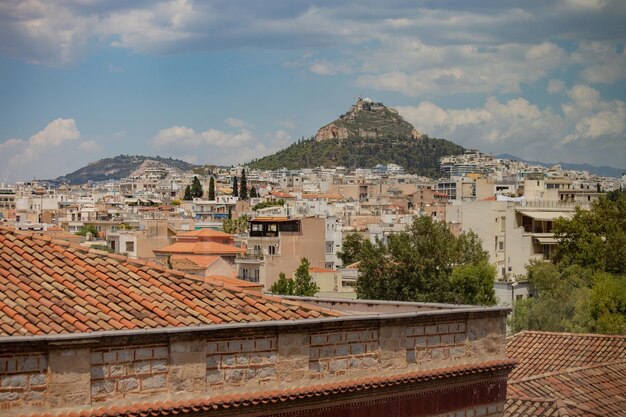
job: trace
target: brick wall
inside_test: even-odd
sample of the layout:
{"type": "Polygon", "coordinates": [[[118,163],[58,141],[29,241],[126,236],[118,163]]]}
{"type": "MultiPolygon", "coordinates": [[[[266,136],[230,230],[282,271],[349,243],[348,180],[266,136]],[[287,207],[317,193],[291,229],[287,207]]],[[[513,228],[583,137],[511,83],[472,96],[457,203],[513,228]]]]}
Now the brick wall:
{"type": "Polygon", "coordinates": [[[225,385],[232,386],[251,385],[267,385],[277,381],[276,365],[277,361],[277,336],[260,336],[256,337],[240,338],[219,341],[209,340],[206,344],[206,379],[209,389],[223,389],[225,385]]]}
{"type": "MultiPolygon", "coordinates": [[[[0,354],[0,410],[34,409],[47,409],[70,406],[76,407],[101,406],[110,403],[130,403],[140,399],[176,398],[180,396],[204,396],[212,392],[233,392],[245,387],[275,389],[295,383],[303,385],[343,378],[377,375],[453,366],[462,363],[474,363],[505,358],[505,318],[496,313],[489,316],[479,314],[405,317],[400,320],[350,320],[302,326],[277,326],[184,333],[129,336],[116,340],[103,338],[79,342],[75,347],[58,342],[54,347],[41,343],[46,350],[21,354],[0,354]]],[[[35,348],[35,344],[23,344],[22,351],[35,348]]]]}
{"type": "Polygon", "coordinates": [[[149,345],[131,346],[123,348],[107,349],[94,349],[91,353],[91,390],[92,402],[122,398],[135,394],[147,394],[167,390],[167,374],[169,362],[169,353],[168,346],[164,344],[159,345],[149,345]]]}
{"type": "Polygon", "coordinates": [[[21,405],[42,406],[45,404],[45,400],[47,393],[47,361],[45,353],[29,353],[31,354],[0,355],[0,409],[10,409],[21,405]]]}

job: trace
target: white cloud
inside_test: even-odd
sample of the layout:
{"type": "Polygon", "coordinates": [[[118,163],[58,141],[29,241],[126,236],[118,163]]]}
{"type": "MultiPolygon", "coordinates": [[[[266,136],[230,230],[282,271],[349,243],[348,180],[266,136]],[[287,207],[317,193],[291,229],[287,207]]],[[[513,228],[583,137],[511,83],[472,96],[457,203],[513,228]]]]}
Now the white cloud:
{"type": "Polygon", "coordinates": [[[311,63],[309,67],[309,71],[315,74],[320,75],[334,75],[343,73],[343,74],[351,72],[350,68],[347,64],[341,63],[334,63],[325,59],[317,59],[311,63]]]}
{"type": "Polygon", "coordinates": [[[584,68],[581,75],[584,80],[590,83],[613,83],[621,79],[626,78],[626,49],[622,44],[620,52],[614,45],[605,43],[595,42],[584,42],[580,46],[572,55],[572,62],[583,66],[584,68]]]}
{"type": "Polygon", "coordinates": [[[42,130],[32,136],[27,140],[12,138],[0,143],[0,180],[11,182],[35,177],[50,179],[68,173],[73,169],[78,168],[85,158],[98,152],[103,148],[93,140],[83,140],[74,119],[65,119],[59,118],[51,122],[42,130]]]}
{"type": "Polygon", "coordinates": [[[237,128],[242,128],[247,127],[250,125],[245,121],[240,119],[234,118],[227,118],[225,121],[226,124],[232,127],[237,128]]]}
{"type": "Polygon", "coordinates": [[[562,80],[554,79],[550,79],[548,82],[547,88],[547,92],[552,95],[562,93],[565,89],[565,84],[562,80]]]}
{"type": "Polygon", "coordinates": [[[512,153],[523,158],[549,161],[587,162],[599,164],[611,164],[623,168],[626,155],[626,103],[620,100],[603,100],[598,91],[586,85],[576,85],[567,92],[566,101],[562,105],[560,114],[548,107],[543,109],[523,98],[518,98],[504,102],[492,97],[488,98],[482,107],[459,109],[445,109],[430,102],[422,102],[416,106],[397,107],[398,111],[419,130],[436,137],[444,137],[467,147],[495,153],[512,153]]]}
{"type": "Polygon", "coordinates": [[[152,140],[152,144],[157,152],[165,152],[170,156],[179,158],[192,163],[205,164],[227,165],[248,162],[256,158],[260,158],[287,146],[293,142],[291,135],[283,130],[279,130],[266,135],[262,139],[256,138],[246,129],[242,129],[237,132],[227,132],[211,129],[201,132],[197,132],[191,128],[183,126],[173,126],[173,127],[159,131],[152,140]]]}
{"type": "Polygon", "coordinates": [[[370,53],[364,61],[363,68],[364,74],[355,79],[358,86],[398,92],[409,96],[434,95],[449,95],[458,93],[495,92],[507,93],[519,92],[523,83],[533,83],[566,63],[568,54],[556,44],[546,42],[534,45],[516,44],[507,44],[484,48],[467,45],[451,45],[437,46],[427,45],[415,39],[408,38],[400,39],[395,38],[384,42],[380,47],[370,53]]]}

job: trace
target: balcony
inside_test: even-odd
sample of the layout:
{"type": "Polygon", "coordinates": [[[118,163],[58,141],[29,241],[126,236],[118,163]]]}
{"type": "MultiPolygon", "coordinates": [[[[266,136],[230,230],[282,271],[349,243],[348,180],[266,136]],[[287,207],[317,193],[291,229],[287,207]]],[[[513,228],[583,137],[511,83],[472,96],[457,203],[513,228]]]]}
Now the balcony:
{"type": "Polygon", "coordinates": [[[234,263],[244,263],[249,264],[251,263],[258,264],[262,263],[264,259],[264,255],[262,251],[256,251],[252,250],[244,253],[238,253],[234,263]]]}

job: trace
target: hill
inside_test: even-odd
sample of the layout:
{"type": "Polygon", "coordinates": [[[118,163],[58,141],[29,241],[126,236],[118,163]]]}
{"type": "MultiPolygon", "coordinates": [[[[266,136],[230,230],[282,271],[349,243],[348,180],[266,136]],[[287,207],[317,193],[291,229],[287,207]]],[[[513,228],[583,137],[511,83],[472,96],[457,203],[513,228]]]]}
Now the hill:
{"type": "Polygon", "coordinates": [[[344,166],[350,169],[359,168],[371,168],[378,164],[394,163],[403,166],[407,172],[423,175],[437,176],[439,157],[463,153],[464,149],[460,146],[444,139],[431,138],[419,132],[393,109],[389,109],[381,103],[359,98],[356,104],[347,112],[334,121],[320,128],[314,138],[299,141],[276,153],[254,161],[249,164],[250,168],[265,169],[273,169],[286,168],[291,169],[310,168],[320,166],[344,166]]]}
{"type": "Polygon", "coordinates": [[[622,173],[626,173],[626,168],[621,169],[607,166],[596,166],[588,164],[579,164],[563,162],[553,163],[549,163],[537,161],[533,161],[525,160],[516,156],[508,154],[501,154],[496,156],[497,158],[506,159],[527,163],[533,165],[539,165],[547,167],[551,167],[558,164],[562,169],[578,171],[587,171],[593,174],[606,177],[610,177],[621,178],[622,173]]]}
{"type": "Polygon", "coordinates": [[[67,182],[71,184],[83,184],[92,181],[118,180],[128,176],[138,169],[147,161],[153,161],[183,171],[190,170],[197,167],[184,161],[170,158],[152,157],[133,155],[120,155],[115,157],[102,159],[95,162],[90,163],[86,166],[64,176],[59,177],[54,181],[63,182],[67,182]]]}

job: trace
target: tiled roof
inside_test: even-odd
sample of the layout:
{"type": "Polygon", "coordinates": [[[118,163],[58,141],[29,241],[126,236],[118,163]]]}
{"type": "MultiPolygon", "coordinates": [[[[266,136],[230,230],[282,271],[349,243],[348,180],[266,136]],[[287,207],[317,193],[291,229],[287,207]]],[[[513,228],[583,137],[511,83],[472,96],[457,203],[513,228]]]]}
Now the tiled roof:
{"type": "MultiPolygon", "coordinates": [[[[323,384],[279,389],[270,391],[246,392],[217,395],[209,398],[177,401],[168,401],[153,403],[134,404],[130,406],[122,406],[59,414],[55,417],[127,417],[166,416],[193,413],[217,412],[231,408],[242,408],[260,405],[269,405],[309,398],[341,395],[356,391],[366,391],[393,386],[409,384],[461,376],[512,369],[514,362],[509,360],[485,362],[477,365],[461,365],[453,367],[430,370],[426,370],[391,376],[378,376],[333,382],[323,384]]],[[[53,417],[49,414],[39,415],[33,414],[28,417],[53,417]]]]}
{"type": "Polygon", "coordinates": [[[211,237],[228,238],[232,238],[233,235],[223,232],[215,230],[208,228],[204,228],[202,229],[185,232],[179,233],[178,232],[177,237],[211,237]]]}
{"type": "Polygon", "coordinates": [[[67,242],[29,233],[14,232],[0,227],[0,295],[0,336],[35,335],[206,325],[224,323],[288,320],[334,316],[340,314],[322,308],[276,297],[265,296],[253,291],[245,291],[225,283],[220,285],[164,268],[156,264],[130,260],[125,257],[83,248],[67,242]]]}
{"type": "Polygon", "coordinates": [[[332,273],[337,272],[336,270],[327,268],[317,267],[310,267],[309,270],[309,272],[316,273],[332,273]]]}
{"type": "Polygon", "coordinates": [[[603,415],[587,407],[579,405],[567,400],[561,400],[545,398],[537,398],[521,397],[519,398],[508,398],[503,413],[504,417],[584,417],[601,417],[603,415]]]}
{"type": "Polygon", "coordinates": [[[246,250],[235,246],[216,242],[176,242],[174,244],[158,249],[152,251],[156,253],[176,253],[199,254],[234,254],[247,252],[246,250]]]}
{"type": "Polygon", "coordinates": [[[587,334],[558,333],[529,331],[525,331],[512,336],[507,339],[507,356],[517,360],[518,364],[509,377],[509,382],[525,377],[549,372],[607,362],[618,359],[626,359],[626,336],[618,336],[587,334]]]}
{"type": "Polygon", "coordinates": [[[603,416],[626,416],[626,358],[609,363],[559,371],[525,378],[509,383],[508,388],[508,396],[510,400],[523,397],[539,397],[570,401],[580,408],[584,407],[593,410],[603,416]]]}
{"type": "Polygon", "coordinates": [[[220,258],[219,256],[186,255],[182,254],[175,254],[170,257],[170,261],[174,267],[174,269],[184,270],[185,269],[198,269],[202,268],[205,269],[220,258]]]}

